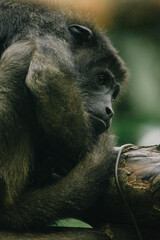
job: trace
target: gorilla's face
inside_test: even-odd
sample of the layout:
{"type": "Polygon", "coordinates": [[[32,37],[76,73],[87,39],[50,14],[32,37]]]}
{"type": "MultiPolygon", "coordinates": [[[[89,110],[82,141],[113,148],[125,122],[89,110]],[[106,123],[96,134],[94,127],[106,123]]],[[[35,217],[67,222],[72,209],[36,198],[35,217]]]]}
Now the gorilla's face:
{"type": "Polygon", "coordinates": [[[124,63],[118,55],[116,51],[112,46],[110,42],[107,37],[98,33],[96,34],[92,32],[89,28],[75,24],[70,26],[70,31],[73,36],[75,45],[73,53],[75,57],[75,67],[80,75],[80,87],[85,96],[85,100],[86,110],[89,114],[92,127],[95,134],[98,135],[102,133],[107,130],[110,126],[112,117],[114,113],[112,108],[112,104],[118,95],[120,88],[120,83],[123,82],[127,74],[127,70],[124,63]]]}
{"type": "Polygon", "coordinates": [[[102,133],[107,130],[110,126],[111,122],[114,112],[112,108],[112,104],[118,95],[118,94],[120,90],[120,85],[115,80],[115,78],[113,74],[109,69],[101,67],[93,67],[90,73],[87,73],[90,75],[88,79],[89,80],[84,81],[83,87],[82,87],[87,96],[86,106],[89,113],[91,123],[93,127],[95,134],[98,135],[102,133]]]}

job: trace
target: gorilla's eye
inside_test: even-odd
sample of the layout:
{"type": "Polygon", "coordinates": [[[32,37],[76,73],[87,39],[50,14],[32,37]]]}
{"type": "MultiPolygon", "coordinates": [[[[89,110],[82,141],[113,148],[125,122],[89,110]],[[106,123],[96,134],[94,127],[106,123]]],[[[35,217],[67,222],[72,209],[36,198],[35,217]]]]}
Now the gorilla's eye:
{"type": "Polygon", "coordinates": [[[111,87],[113,82],[114,82],[114,77],[112,73],[108,71],[101,73],[99,73],[96,81],[96,83],[100,86],[104,86],[108,88],[109,88],[111,87]]]}
{"type": "Polygon", "coordinates": [[[98,81],[96,82],[100,85],[105,85],[106,84],[106,80],[105,75],[101,74],[98,76],[98,81]]]}

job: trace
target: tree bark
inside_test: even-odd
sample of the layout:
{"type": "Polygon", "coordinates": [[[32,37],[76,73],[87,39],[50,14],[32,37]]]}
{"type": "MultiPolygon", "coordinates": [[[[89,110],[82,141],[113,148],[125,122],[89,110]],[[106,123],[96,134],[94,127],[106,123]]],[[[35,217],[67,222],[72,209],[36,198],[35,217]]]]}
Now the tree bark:
{"type": "Polygon", "coordinates": [[[99,218],[99,222],[104,223],[104,228],[107,235],[113,240],[134,240],[139,239],[136,228],[134,222],[135,221],[141,234],[142,239],[149,240],[151,239],[158,240],[160,239],[160,173],[160,146],[148,146],[140,147],[132,146],[124,150],[119,161],[118,176],[120,187],[122,194],[120,192],[118,187],[116,183],[115,176],[111,176],[109,186],[106,190],[104,198],[101,207],[99,216],[101,216],[101,221],[99,218]]]}
{"type": "Polygon", "coordinates": [[[160,224],[160,146],[147,146],[141,147],[131,146],[124,150],[121,156],[119,164],[118,172],[118,176],[120,187],[122,191],[122,197],[116,184],[115,175],[111,176],[109,186],[106,190],[104,201],[104,209],[107,210],[105,214],[107,215],[106,219],[104,218],[105,221],[114,221],[116,218],[116,221],[125,223],[129,221],[132,222],[128,213],[128,209],[126,207],[124,203],[126,201],[130,209],[136,217],[137,221],[140,225],[150,225],[155,226],[160,224]],[[125,198],[125,201],[121,198],[125,198]]]}

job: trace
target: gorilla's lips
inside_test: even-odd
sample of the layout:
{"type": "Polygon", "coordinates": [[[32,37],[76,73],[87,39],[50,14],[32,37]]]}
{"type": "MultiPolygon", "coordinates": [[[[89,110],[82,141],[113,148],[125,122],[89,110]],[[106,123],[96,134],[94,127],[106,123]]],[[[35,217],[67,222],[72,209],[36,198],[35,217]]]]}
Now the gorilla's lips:
{"type": "Polygon", "coordinates": [[[91,125],[92,123],[93,129],[96,135],[98,135],[106,131],[110,126],[110,120],[103,120],[103,119],[98,117],[94,115],[90,115],[91,125]]]}

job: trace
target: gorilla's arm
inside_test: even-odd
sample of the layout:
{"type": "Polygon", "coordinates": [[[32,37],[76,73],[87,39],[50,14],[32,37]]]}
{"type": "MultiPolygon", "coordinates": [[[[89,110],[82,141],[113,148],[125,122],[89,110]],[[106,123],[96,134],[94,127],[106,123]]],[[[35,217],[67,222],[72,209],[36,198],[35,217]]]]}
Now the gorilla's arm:
{"type": "Polygon", "coordinates": [[[89,136],[90,132],[87,113],[85,110],[83,101],[79,85],[79,80],[76,74],[73,57],[70,49],[67,43],[60,39],[46,34],[45,36],[35,39],[36,43],[36,49],[32,58],[26,80],[26,84],[34,97],[36,105],[38,120],[47,134],[54,137],[58,135],[67,147],[68,151],[76,156],[83,153],[85,146],[89,145],[88,141],[92,140],[89,136]]]}
{"type": "Polygon", "coordinates": [[[32,155],[30,143],[30,134],[31,130],[27,126],[27,121],[31,121],[29,112],[31,107],[27,99],[27,94],[26,89],[24,85],[24,79],[27,73],[33,50],[33,44],[26,42],[22,41],[13,45],[7,49],[3,55],[0,60],[0,200],[1,204],[7,206],[8,204],[12,204],[13,200],[18,194],[22,189],[27,177],[30,163],[29,159],[32,158],[32,155]]]}
{"type": "Polygon", "coordinates": [[[29,175],[29,170],[34,155],[32,148],[32,108],[31,103],[25,112],[29,114],[27,119],[23,114],[23,108],[28,106],[29,96],[23,77],[27,75],[26,83],[32,94],[36,100],[38,112],[38,118],[40,118],[41,124],[46,123],[44,126],[46,131],[59,131],[56,133],[62,135],[63,140],[70,143],[71,159],[87,144],[84,137],[87,133],[82,127],[87,128],[82,121],[83,106],[76,100],[78,96],[78,90],[75,96],[72,86],[76,88],[72,83],[72,78],[69,78],[70,82],[70,88],[69,90],[67,80],[63,78],[63,71],[61,75],[57,66],[49,56],[47,62],[46,55],[40,51],[44,46],[38,47],[39,43],[33,44],[25,42],[20,42],[9,47],[2,57],[0,69],[1,83],[1,95],[3,106],[1,113],[1,126],[4,131],[1,131],[1,166],[0,170],[1,178],[1,201],[0,222],[1,227],[8,228],[19,229],[42,226],[54,222],[59,219],[70,217],[85,219],[87,209],[94,204],[97,195],[101,194],[109,176],[109,167],[111,163],[111,157],[109,151],[111,142],[105,134],[101,136],[99,143],[95,145],[92,152],[85,154],[85,158],[65,177],[60,180],[57,184],[50,185],[46,187],[37,189],[26,189],[27,180],[29,175]],[[56,98],[58,101],[62,98],[62,105],[59,105],[59,114],[60,118],[55,122],[57,105],[56,98]],[[65,118],[70,107],[75,105],[75,109],[70,113],[71,118],[65,118]],[[73,101],[68,103],[70,94],[73,101]],[[71,150],[77,148],[77,151],[73,154],[71,150]],[[58,121],[61,121],[64,114],[64,123],[58,121]],[[60,79],[63,83],[63,89],[60,81],[60,79]],[[64,139],[62,134],[64,131],[65,134],[64,139]],[[61,95],[61,90],[65,98],[61,95]],[[60,124],[58,128],[56,124],[60,124]],[[3,82],[5,86],[3,89],[3,82]],[[13,131],[12,135],[9,133],[13,131]]]}
{"type": "Polygon", "coordinates": [[[13,205],[7,209],[0,213],[0,224],[5,227],[10,228],[20,229],[32,227],[39,227],[53,222],[59,219],[70,217],[82,219],[86,220],[88,208],[94,206],[96,199],[96,195],[100,196],[101,192],[105,189],[109,175],[111,171],[109,171],[111,163],[111,157],[106,156],[109,146],[105,134],[100,140],[98,145],[93,152],[87,155],[85,159],[78,164],[70,173],[55,185],[51,185],[45,188],[41,189],[32,190],[25,192],[23,192],[14,205],[13,205]],[[106,144],[105,153],[104,151],[104,147],[106,144]]]}

